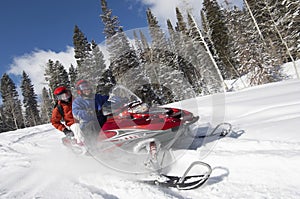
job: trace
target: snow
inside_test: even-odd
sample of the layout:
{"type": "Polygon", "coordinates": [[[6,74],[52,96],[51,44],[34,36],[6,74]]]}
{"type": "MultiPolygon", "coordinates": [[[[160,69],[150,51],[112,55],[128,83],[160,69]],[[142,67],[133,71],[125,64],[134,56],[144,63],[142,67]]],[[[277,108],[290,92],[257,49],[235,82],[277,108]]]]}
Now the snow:
{"type": "MultiPolygon", "coordinates": [[[[0,134],[0,198],[78,198],[133,199],[174,198],[178,199],[223,198],[300,198],[300,99],[300,80],[290,80],[244,89],[240,91],[224,93],[224,103],[223,121],[231,123],[234,131],[228,136],[220,139],[208,139],[201,145],[193,144],[193,148],[185,149],[179,145],[184,139],[179,142],[174,154],[181,153],[172,172],[183,172],[189,162],[200,160],[209,164],[213,169],[211,177],[203,187],[187,191],[146,185],[126,177],[125,173],[113,171],[92,157],[88,156],[77,156],[61,144],[62,133],[56,130],[49,124],[4,133],[0,134]]],[[[192,106],[189,101],[179,103],[184,108],[200,115],[201,119],[199,123],[191,127],[193,134],[207,123],[211,121],[209,115],[213,111],[211,106],[220,104],[211,99],[215,96],[207,96],[194,99],[198,106],[192,106]]]]}
{"type": "MultiPolygon", "coordinates": [[[[293,62],[289,62],[284,64],[281,66],[282,70],[282,73],[287,76],[288,79],[297,79],[299,75],[300,71],[300,59],[293,62]]],[[[249,87],[248,85],[250,85],[250,81],[248,77],[249,75],[245,74],[247,75],[242,76],[242,77],[235,80],[226,80],[225,82],[228,88],[232,90],[240,90],[249,87]]]]}

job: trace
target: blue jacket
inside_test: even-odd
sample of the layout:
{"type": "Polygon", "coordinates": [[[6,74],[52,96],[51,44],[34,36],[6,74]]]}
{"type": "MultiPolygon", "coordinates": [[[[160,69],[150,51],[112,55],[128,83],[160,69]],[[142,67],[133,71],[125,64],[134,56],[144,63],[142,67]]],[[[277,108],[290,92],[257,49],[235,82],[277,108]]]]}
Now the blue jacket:
{"type": "Polygon", "coordinates": [[[98,120],[99,124],[101,125],[105,122],[106,118],[103,114],[102,111],[102,105],[108,100],[109,96],[103,96],[99,94],[95,94],[95,98],[84,98],[80,96],[79,96],[73,101],[72,106],[72,111],[74,118],[78,120],[81,128],[85,128],[83,127],[89,122],[98,120]]]}

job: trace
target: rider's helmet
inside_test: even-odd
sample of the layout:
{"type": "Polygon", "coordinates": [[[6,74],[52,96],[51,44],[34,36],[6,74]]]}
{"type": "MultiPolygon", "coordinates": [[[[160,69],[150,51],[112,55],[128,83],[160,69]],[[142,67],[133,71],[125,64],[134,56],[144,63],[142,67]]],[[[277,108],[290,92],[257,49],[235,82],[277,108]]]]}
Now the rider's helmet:
{"type": "Polygon", "coordinates": [[[84,80],[79,80],[76,84],[76,88],[77,92],[80,96],[87,97],[92,97],[93,93],[92,91],[93,91],[92,87],[88,81],[84,80]]]}
{"type": "Polygon", "coordinates": [[[58,87],[54,90],[54,94],[57,100],[61,100],[66,102],[70,102],[72,97],[72,95],[69,89],[68,89],[64,86],[60,86],[58,87]]]}

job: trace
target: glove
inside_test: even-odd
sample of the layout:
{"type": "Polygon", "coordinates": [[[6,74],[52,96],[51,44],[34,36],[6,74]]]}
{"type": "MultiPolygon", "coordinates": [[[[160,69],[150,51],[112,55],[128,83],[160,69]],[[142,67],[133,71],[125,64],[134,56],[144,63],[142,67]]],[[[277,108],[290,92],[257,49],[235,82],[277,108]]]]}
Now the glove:
{"type": "Polygon", "coordinates": [[[63,130],[63,131],[67,138],[68,137],[74,137],[74,133],[70,130],[66,128],[63,130]]]}

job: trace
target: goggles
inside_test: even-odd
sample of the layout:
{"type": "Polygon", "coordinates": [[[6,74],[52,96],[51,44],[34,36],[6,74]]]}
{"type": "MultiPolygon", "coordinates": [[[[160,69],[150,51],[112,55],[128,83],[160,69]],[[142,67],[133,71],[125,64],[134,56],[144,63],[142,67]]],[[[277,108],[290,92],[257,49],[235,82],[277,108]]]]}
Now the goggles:
{"type": "Polygon", "coordinates": [[[81,84],[77,87],[79,87],[79,90],[92,90],[91,86],[88,84],[81,84]]]}
{"type": "Polygon", "coordinates": [[[57,95],[57,99],[59,100],[68,101],[70,99],[71,95],[69,92],[65,92],[59,95],[57,95]]]}

